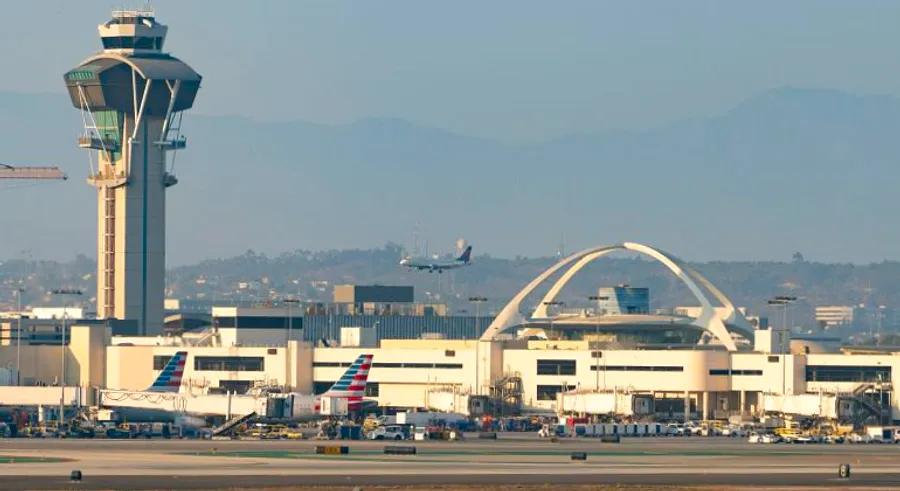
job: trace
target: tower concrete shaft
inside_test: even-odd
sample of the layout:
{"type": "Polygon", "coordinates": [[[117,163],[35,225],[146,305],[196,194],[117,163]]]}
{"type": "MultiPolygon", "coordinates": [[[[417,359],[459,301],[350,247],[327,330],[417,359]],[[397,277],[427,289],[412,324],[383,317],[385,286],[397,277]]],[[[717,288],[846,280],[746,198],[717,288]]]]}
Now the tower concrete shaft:
{"type": "Polygon", "coordinates": [[[121,333],[156,334],[162,330],[165,283],[165,190],[177,182],[172,171],[167,165],[167,155],[186,147],[186,141],[180,134],[181,113],[192,106],[201,77],[183,62],[161,51],[167,28],[157,22],[151,12],[135,11],[113,12],[113,19],[99,27],[104,49],[64,75],[73,105],[81,109],[84,121],[84,133],[78,145],[95,153],[88,181],[98,192],[97,293],[97,313],[100,318],[123,320],[121,333]]]}
{"type": "MultiPolygon", "coordinates": [[[[158,118],[147,118],[139,125],[137,138],[131,138],[119,153],[99,152],[98,172],[89,178],[89,182],[96,187],[98,194],[98,227],[97,314],[104,318],[136,320],[142,333],[151,333],[162,327],[165,283],[165,188],[168,183],[174,183],[174,179],[166,172],[166,151],[157,145],[143,143],[151,141],[150,135],[160,131],[162,121],[158,118]],[[122,174],[127,174],[128,178],[123,183],[122,174]],[[117,173],[118,168],[128,172],[117,173]]],[[[133,117],[127,116],[122,119],[124,132],[138,126],[133,117]]]]}

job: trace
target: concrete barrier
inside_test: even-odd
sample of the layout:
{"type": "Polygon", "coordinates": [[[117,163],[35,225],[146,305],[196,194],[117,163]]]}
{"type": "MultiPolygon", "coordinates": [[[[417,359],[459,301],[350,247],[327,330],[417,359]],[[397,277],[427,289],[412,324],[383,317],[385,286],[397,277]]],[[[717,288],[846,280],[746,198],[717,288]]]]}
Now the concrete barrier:
{"type": "Polygon", "coordinates": [[[349,453],[349,447],[345,446],[341,446],[331,445],[328,446],[324,445],[316,446],[316,454],[333,455],[345,455],[349,453]]]}
{"type": "Polygon", "coordinates": [[[498,437],[496,432],[480,432],[478,436],[479,439],[491,439],[496,440],[498,437]]]}
{"type": "Polygon", "coordinates": [[[384,454],[393,455],[416,455],[417,451],[415,446],[384,446],[384,454]]]}

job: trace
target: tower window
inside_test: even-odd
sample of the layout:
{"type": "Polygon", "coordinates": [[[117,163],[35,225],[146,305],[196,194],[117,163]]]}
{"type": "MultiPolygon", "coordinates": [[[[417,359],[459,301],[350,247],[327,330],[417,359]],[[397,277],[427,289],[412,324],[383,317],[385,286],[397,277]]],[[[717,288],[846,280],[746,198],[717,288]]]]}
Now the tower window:
{"type": "Polygon", "coordinates": [[[161,49],[163,44],[163,37],[140,37],[118,36],[112,37],[103,37],[102,41],[104,49],[161,49]]]}

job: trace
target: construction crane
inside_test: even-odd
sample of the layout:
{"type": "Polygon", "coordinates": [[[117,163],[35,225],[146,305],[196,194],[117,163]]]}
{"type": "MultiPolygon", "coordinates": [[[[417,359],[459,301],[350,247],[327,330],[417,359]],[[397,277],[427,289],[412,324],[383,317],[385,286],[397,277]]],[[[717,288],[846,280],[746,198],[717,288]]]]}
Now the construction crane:
{"type": "Polygon", "coordinates": [[[37,180],[66,180],[67,176],[62,170],[54,166],[30,167],[16,167],[5,164],[0,164],[0,179],[37,180]]]}

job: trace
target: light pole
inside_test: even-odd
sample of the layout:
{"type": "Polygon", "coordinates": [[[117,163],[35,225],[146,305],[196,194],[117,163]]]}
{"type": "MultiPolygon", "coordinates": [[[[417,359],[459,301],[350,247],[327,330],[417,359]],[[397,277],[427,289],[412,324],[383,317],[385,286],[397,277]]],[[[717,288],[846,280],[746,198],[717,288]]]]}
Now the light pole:
{"type": "Polygon", "coordinates": [[[480,338],[481,334],[480,325],[480,304],[486,302],[488,299],[482,296],[473,296],[468,298],[469,302],[474,303],[476,312],[475,316],[476,326],[476,344],[475,359],[476,381],[475,391],[476,389],[476,395],[480,395],[481,379],[481,375],[479,371],[479,364],[478,360],[480,356],[480,338]]]}
{"type": "MultiPolygon", "coordinates": [[[[599,345],[599,309],[595,314],[597,321],[595,324],[595,336],[593,353],[595,362],[594,366],[595,370],[595,391],[599,393],[599,374],[600,370],[599,361],[600,356],[599,345]]],[[[598,302],[602,297],[595,295],[588,296],[589,301],[598,302]]],[[[604,389],[605,387],[605,378],[606,372],[604,369],[604,389]]]]}
{"type": "Polygon", "coordinates": [[[20,368],[21,337],[22,323],[21,324],[22,316],[22,307],[21,296],[24,291],[22,287],[17,287],[14,291],[16,295],[17,305],[17,320],[16,351],[16,386],[21,385],[20,368]]]}
{"type": "MultiPolygon", "coordinates": [[[[794,296],[788,296],[778,295],[766,302],[771,306],[780,306],[782,309],[783,318],[782,327],[783,332],[782,336],[789,333],[789,328],[787,325],[787,310],[790,304],[798,299],[794,296]]],[[[782,367],[782,396],[786,396],[786,366],[785,359],[787,354],[784,349],[784,339],[779,337],[780,346],[779,348],[782,367]]]]}
{"type": "Polygon", "coordinates": [[[553,318],[549,314],[549,308],[552,306],[563,306],[565,302],[559,301],[546,301],[541,303],[547,308],[549,323],[549,327],[552,335],[553,331],[553,318]]]}
{"type": "Polygon", "coordinates": [[[285,347],[285,366],[284,389],[286,393],[292,383],[291,370],[292,367],[291,358],[290,342],[293,336],[292,332],[293,316],[292,306],[295,304],[299,304],[299,300],[294,298],[286,298],[281,301],[287,305],[287,317],[288,317],[286,338],[285,347]]]}
{"type": "MultiPolygon", "coordinates": [[[[63,308],[60,349],[61,357],[60,398],[60,406],[58,428],[58,432],[62,431],[65,420],[64,409],[65,411],[65,395],[66,373],[66,335],[68,312],[67,302],[63,300],[63,308]]],[[[56,289],[51,292],[54,295],[64,296],[69,295],[82,295],[82,291],[75,289],[56,289]]]]}
{"type": "Polygon", "coordinates": [[[787,311],[790,305],[797,300],[797,296],[776,296],[771,299],[768,302],[769,305],[778,306],[782,306],[783,320],[782,327],[786,330],[790,331],[790,326],[788,326],[787,317],[787,311]]]}
{"type": "Polygon", "coordinates": [[[293,318],[292,311],[292,307],[294,304],[298,304],[301,302],[297,299],[293,298],[286,298],[281,301],[287,305],[288,324],[287,327],[286,344],[292,340],[292,324],[293,318]]]}

